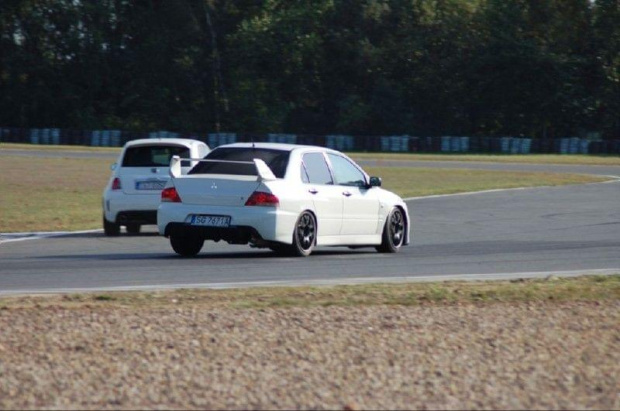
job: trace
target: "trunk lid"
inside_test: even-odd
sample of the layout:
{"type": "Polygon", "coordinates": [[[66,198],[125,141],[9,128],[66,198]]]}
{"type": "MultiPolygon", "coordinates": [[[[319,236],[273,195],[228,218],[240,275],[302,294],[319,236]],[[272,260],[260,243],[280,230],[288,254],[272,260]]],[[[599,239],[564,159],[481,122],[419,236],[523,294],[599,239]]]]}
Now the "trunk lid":
{"type": "Polygon", "coordinates": [[[184,204],[219,206],[243,206],[249,197],[261,184],[255,176],[222,175],[220,176],[211,175],[207,176],[203,175],[186,175],[175,178],[173,182],[178,194],[184,204]]]}
{"type": "Polygon", "coordinates": [[[121,187],[124,194],[132,195],[135,194],[146,194],[159,195],[169,178],[168,172],[169,168],[167,167],[133,167],[129,168],[124,168],[118,177],[121,179],[121,187]]]}

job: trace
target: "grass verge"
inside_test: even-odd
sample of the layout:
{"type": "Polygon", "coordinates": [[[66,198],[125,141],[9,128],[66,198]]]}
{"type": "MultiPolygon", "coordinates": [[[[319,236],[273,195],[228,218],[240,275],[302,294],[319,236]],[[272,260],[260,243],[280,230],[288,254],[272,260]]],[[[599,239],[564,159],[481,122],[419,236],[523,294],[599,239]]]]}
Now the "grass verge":
{"type": "MultiPolygon", "coordinates": [[[[573,154],[569,155],[553,154],[529,154],[525,155],[515,154],[470,154],[448,153],[390,153],[368,152],[349,152],[348,155],[355,159],[417,161],[441,161],[474,162],[512,163],[533,164],[589,165],[611,166],[620,166],[620,155],[589,155],[573,154]]],[[[41,145],[10,143],[0,143],[0,149],[5,150],[67,151],[90,152],[103,152],[120,153],[120,147],[100,147],[57,145],[41,145]]]]}
{"type": "MultiPolygon", "coordinates": [[[[3,194],[0,198],[0,232],[48,231],[93,229],[101,227],[101,196],[110,174],[110,159],[53,158],[39,157],[2,156],[0,167],[0,189],[3,194]]],[[[479,170],[431,169],[401,167],[367,167],[368,173],[383,177],[385,188],[405,197],[412,197],[507,188],[577,184],[605,181],[603,177],[568,174],[521,172],[504,172],[479,170]]]]}
{"type": "Polygon", "coordinates": [[[33,144],[11,143],[0,143],[0,149],[5,150],[25,150],[48,151],[89,152],[120,153],[121,149],[120,147],[97,147],[73,145],[55,145],[33,144]]]}
{"type": "Polygon", "coordinates": [[[102,211],[101,204],[102,192],[110,174],[110,160],[94,159],[58,158],[35,158],[2,156],[0,164],[0,193],[0,232],[45,231],[90,229],[100,228],[102,211]]]}
{"type": "Polygon", "coordinates": [[[608,276],[589,276],[566,278],[552,277],[545,279],[528,279],[505,281],[378,284],[313,287],[275,287],[219,290],[199,289],[183,289],[167,291],[141,292],[116,292],[39,296],[13,296],[0,298],[0,309],[23,308],[43,308],[55,305],[66,308],[87,306],[106,308],[138,308],[187,307],[245,309],[304,307],[324,307],[333,306],[346,307],[383,305],[414,306],[433,304],[477,304],[543,302],[587,302],[620,300],[620,274],[608,276]]]}
{"type": "Polygon", "coordinates": [[[348,153],[353,159],[360,160],[381,160],[420,161],[443,161],[466,162],[520,163],[521,164],[546,164],[569,165],[587,165],[610,166],[620,166],[620,156],[616,155],[572,155],[550,154],[530,154],[526,155],[510,154],[456,154],[448,153],[442,154],[398,153],[359,153],[348,153]]]}
{"type": "Polygon", "coordinates": [[[367,167],[366,171],[372,175],[382,176],[383,182],[383,187],[398,194],[403,198],[434,195],[451,194],[498,189],[545,186],[554,186],[607,181],[609,178],[585,175],[536,172],[523,172],[476,170],[465,169],[461,170],[445,169],[394,167],[367,167]]]}

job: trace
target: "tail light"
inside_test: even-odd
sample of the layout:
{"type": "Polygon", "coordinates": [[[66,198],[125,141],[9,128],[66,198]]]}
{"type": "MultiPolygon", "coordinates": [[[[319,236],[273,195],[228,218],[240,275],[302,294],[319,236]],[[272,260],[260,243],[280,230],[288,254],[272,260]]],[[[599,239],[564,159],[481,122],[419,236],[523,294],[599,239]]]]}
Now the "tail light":
{"type": "Polygon", "coordinates": [[[121,184],[121,180],[117,177],[113,180],[111,189],[114,190],[119,190],[122,188],[121,184]]]}
{"type": "Polygon", "coordinates": [[[255,191],[248,199],[245,204],[245,206],[269,206],[276,207],[279,205],[279,201],[278,197],[273,194],[259,191],[255,191]]]}
{"type": "Polygon", "coordinates": [[[176,189],[177,188],[171,187],[167,188],[164,188],[161,193],[161,201],[164,202],[173,202],[178,203],[182,202],[180,197],[176,189]]]}

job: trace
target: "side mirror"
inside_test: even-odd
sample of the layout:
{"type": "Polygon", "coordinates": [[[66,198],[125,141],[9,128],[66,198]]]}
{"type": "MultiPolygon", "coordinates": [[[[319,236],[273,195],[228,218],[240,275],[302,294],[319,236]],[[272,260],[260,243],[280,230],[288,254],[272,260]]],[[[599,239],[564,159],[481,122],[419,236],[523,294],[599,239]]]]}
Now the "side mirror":
{"type": "Polygon", "coordinates": [[[112,171],[116,170],[117,166],[118,166],[117,163],[114,163],[110,165],[110,170],[112,171]]]}
{"type": "Polygon", "coordinates": [[[382,183],[382,179],[379,177],[370,177],[369,184],[370,187],[381,187],[382,183]]]}

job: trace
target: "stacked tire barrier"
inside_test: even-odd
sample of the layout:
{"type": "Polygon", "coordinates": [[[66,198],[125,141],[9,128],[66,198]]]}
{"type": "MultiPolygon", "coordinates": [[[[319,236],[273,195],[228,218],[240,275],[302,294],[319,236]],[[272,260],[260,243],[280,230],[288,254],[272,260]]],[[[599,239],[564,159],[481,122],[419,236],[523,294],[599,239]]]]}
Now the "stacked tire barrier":
{"type": "Polygon", "coordinates": [[[211,147],[238,142],[264,142],[319,145],[343,151],[394,152],[449,153],[469,153],[518,154],[544,153],[571,154],[620,154],[620,139],[606,140],[592,140],[575,137],[551,139],[538,139],[526,137],[480,137],[458,136],[424,137],[404,135],[388,136],[315,135],[274,133],[264,134],[234,133],[193,133],[171,132],[163,130],[143,133],[118,130],[77,130],[52,128],[46,129],[0,128],[0,142],[51,145],[69,145],[111,147],[122,147],[127,141],[143,138],[191,138],[204,141],[211,147]]]}
{"type": "Polygon", "coordinates": [[[352,151],[356,149],[355,139],[353,136],[343,135],[327,135],[325,138],[325,146],[341,151],[352,151]]]}
{"type": "Polygon", "coordinates": [[[381,145],[381,152],[406,152],[410,151],[409,146],[410,139],[415,138],[408,136],[384,136],[380,137],[381,145]]]}
{"type": "MultiPolygon", "coordinates": [[[[204,140],[210,147],[216,147],[220,145],[229,144],[237,142],[237,133],[209,133],[206,140],[204,140]]],[[[203,140],[199,138],[198,138],[196,139],[203,140]]]]}
{"type": "Polygon", "coordinates": [[[121,142],[121,130],[96,130],[91,132],[91,146],[112,147],[118,147],[121,142]]]}
{"type": "Polygon", "coordinates": [[[297,144],[297,135],[293,134],[267,134],[267,141],[269,142],[278,143],[293,144],[297,144]]]}

